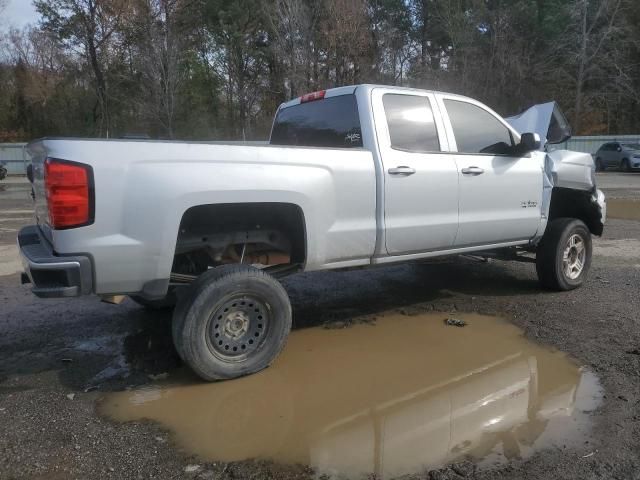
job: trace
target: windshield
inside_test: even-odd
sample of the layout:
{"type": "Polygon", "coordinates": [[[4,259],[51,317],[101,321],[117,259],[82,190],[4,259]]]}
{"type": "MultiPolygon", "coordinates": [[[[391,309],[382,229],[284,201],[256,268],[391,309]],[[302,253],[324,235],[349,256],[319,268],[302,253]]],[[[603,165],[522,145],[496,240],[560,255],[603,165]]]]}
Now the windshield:
{"type": "Polygon", "coordinates": [[[627,149],[636,150],[640,150],[640,143],[626,143],[622,145],[627,149]]]}

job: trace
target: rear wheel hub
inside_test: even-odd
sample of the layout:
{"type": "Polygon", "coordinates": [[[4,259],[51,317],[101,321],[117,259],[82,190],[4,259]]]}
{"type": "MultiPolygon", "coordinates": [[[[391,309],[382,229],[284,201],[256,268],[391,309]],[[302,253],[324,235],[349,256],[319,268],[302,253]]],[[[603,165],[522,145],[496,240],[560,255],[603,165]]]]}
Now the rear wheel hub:
{"type": "Polygon", "coordinates": [[[246,295],[241,295],[224,302],[210,317],[207,342],[211,351],[216,355],[231,360],[242,360],[261,346],[265,339],[269,326],[269,311],[264,303],[260,299],[246,295]]]}

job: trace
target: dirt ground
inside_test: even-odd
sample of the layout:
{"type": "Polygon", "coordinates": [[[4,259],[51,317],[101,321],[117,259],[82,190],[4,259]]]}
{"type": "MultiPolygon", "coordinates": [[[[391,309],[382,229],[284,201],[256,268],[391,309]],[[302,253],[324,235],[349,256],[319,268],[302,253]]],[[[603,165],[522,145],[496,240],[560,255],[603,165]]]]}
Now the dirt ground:
{"type": "MultiPolygon", "coordinates": [[[[180,366],[170,339],[170,314],[149,313],[129,300],[118,306],[105,304],[92,297],[67,300],[42,300],[34,297],[27,286],[21,286],[14,242],[19,226],[30,223],[28,185],[19,180],[0,181],[0,478],[52,479],[91,478],[313,479],[318,477],[309,467],[279,465],[259,460],[231,463],[205,462],[174,445],[171,433],[150,422],[114,423],[96,414],[96,403],[107,393],[153,382],[152,376],[175,372],[180,366]]],[[[594,241],[594,259],[589,280],[583,288],[567,293],[549,293],[539,289],[532,264],[496,262],[482,263],[462,259],[430,264],[410,264],[369,270],[296,275],[284,282],[293,303],[295,329],[338,322],[347,326],[352,317],[392,310],[406,313],[427,311],[472,312],[505,317],[524,330],[528,339],[566,351],[598,376],[606,394],[600,407],[592,413],[592,434],[580,445],[541,450],[527,460],[516,460],[494,469],[478,470],[468,463],[412,475],[406,479],[512,478],[521,479],[640,479],[640,221],[609,218],[603,238],[594,241]]],[[[609,198],[640,199],[640,174],[600,173],[599,182],[609,198]]]]}

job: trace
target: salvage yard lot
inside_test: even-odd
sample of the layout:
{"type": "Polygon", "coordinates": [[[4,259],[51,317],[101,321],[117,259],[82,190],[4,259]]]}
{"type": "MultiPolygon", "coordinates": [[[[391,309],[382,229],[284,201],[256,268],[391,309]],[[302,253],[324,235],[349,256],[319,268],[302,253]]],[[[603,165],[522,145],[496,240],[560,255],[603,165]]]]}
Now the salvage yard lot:
{"type": "MultiPolygon", "coordinates": [[[[480,469],[466,462],[431,473],[416,471],[409,478],[621,478],[640,478],[640,223],[638,216],[640,197],[640,175],[608,172],[597,177],[610,202],[610,210],[617,218],[608,219],[603,238],[594,241],[594,259],[589,279],[582,289],[566,293],[550,293],[539,290],[533,265],[492,261],[484,264],[468,259],[405,265],[362,271],[337,272],[292,276],[285,282],[294,310],[294,329],[324,326],[331,328],[362,328],[361,322],[374,332],[376,319],[391,311],[399,317],[439,311],[455,317],[473,313],[503,317],[522,329],[529,340],[564,351],[596,375],[605,392],[600,406],[589,412],[590,430],[579,443],[542,448],[524,461],[514,453],[497,466],[480,469]]],[[[0,461],[0,478],[316,478],[310,467],[277,464],[263,460],[226,463],[196,456],[160,424],[139,420],[119,424],[103,416],[100,407],[116,392],[178,378],[180,382],[199,383],[182,370],[170,339],[170,315],[163,312],[149,312],[128,301],[118,306],[101,303],[94,297],[66,300],[40,300],[31,295],[28,287],[19,285],[20,264],[16,257],[15,238],[19,226],[30,223],[29,187],[21,180],[0,181],[0,461]]],[[[236,415],[234,404],[244,405],[243,399],[234,397],[235,404],[220,402],[213,411],[196,409],[192,421],[213,416],[236,415]]],[[[433,361],[434,370],[456,362],[462,354],[451,347],[433,361]]],[[[335,402],[348,401],[347,392],[337,390],[326,396],[335,402]]],[[[238,415],[237,429],[252,435],[250,422],[238,415]]],[[[261,415],[267,416],[296,409],[295,403],[282,412],[265,410],[261,415]]],[[[397,375],[421,376],[416,371],[399,369],[397,375]]],[[[361,363],[345,361],[344,370],[354,365],[361,363]]],[[[358,389],[358,377],[353,377],[353,389],[358,389]]],[[[223,434],[212,430],[211,437],[223,434]]]]}

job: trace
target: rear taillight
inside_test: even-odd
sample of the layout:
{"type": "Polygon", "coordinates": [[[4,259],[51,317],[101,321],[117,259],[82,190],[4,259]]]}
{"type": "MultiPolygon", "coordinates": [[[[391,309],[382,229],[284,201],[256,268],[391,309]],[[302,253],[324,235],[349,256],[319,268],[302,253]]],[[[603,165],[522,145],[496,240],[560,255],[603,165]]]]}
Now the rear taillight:
{"type": "Polygon", "coordinates": [[[48,158],[45,163],[45,176],[44,176],[50,224],[53,229],[64,229],[88,225],[93,223],[94,207],[93,175],[91,167],[83,164],[61,160],[48,158]]]}
{"type": "Polygon", "coordinates": [[[324,99],[326,92],[326,90],[322,90],[303,95],[300,99],[300,103],[305,103],[318,100],[324,99]]]}

